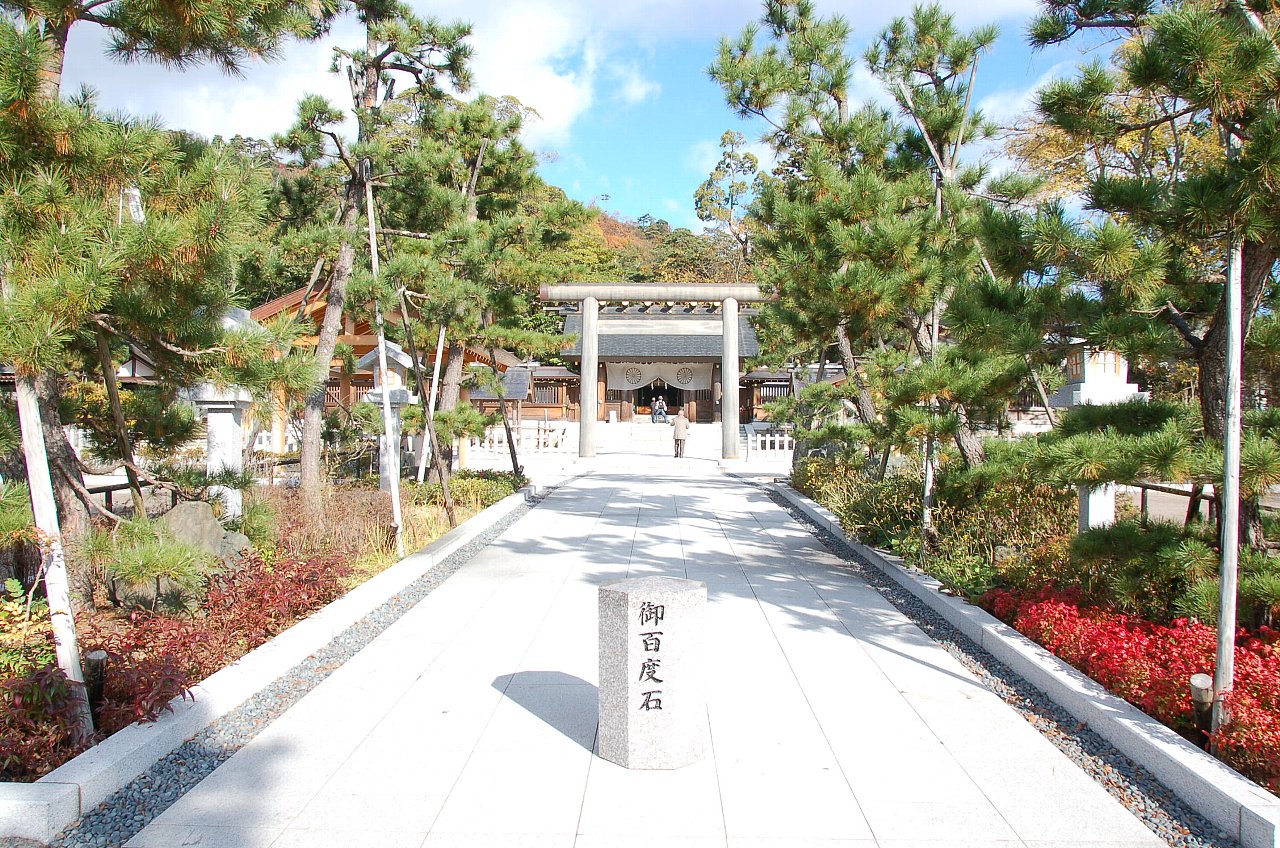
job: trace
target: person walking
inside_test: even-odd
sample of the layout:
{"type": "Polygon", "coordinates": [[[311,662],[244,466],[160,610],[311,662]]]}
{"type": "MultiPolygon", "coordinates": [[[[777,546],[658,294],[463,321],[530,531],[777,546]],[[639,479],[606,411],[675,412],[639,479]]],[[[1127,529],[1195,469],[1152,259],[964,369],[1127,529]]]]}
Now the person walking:
{"type": "Polygon", "coordinates": [[[674,457],[679,458],[684,457],[684,451],[690,423],[682,407],[677,410],[676,416],[672,422],[673,426],[674,446],[674,457]]]}

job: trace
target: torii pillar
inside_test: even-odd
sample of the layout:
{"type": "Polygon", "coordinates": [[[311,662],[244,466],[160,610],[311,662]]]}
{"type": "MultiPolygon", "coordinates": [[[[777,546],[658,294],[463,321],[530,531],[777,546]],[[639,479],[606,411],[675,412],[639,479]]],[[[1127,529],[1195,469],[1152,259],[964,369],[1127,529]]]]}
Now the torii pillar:
{"type": "Polygon", "coordinates": [[[598,311],[600,303],[611,301],[647,301],[693,303],[720,302],[722,314],[722,344],[721,379],[723,390],[721,401],[722,459],[738,459],[739,397],[740,375],[738,333],[738,307],[741,302],[760,302],[768,299],[754,284],[576,283],[542,285],[540,292],[540,301],[577,301],[583,317],[582,354],[579,380],[581,401],[579,457],[595,457],[595,430],[598,413],[597,373],[599,360],[598,311]]]}

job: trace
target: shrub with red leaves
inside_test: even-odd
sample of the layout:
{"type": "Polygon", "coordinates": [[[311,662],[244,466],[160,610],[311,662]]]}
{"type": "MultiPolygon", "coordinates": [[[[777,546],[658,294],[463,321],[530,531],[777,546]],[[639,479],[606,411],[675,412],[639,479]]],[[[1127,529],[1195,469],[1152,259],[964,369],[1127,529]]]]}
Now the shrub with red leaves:
{"type": "Polygon", "coordinates": [[[139,610],[130,614],[128,628],[85,638],[86,644],[106,650],[111,657],[103,708],[99,719],[108,733],[137,720],[153,721],[172,698],[188,693],[190,683],[204,678],[226,666],[342,594],[348,567],[335,559],[269,563],[257,555],[251,555],[238,571],[215,577],[194,616],[176,615],[139,610]]]}
{"type": "MultiPolygon", "coordinates": [[[[1188,678],[1195,673],[1214,673],[1216,651],[1216,629],[1180,618],[1167,627],[1105,609],[1080,607],[1076,598],[1047,589],[1035,594],[1020,595],[1003,590],[994,590],[982,599],[985,606],[1024,634],[1153,717],[1189,737],[1196,735],[1188,678]]],[[[1280,791],[1280,652],[1276,648],[1280,633],[1264,627],[1254,635],[1240,629],[1235,649],[1235,685],[1228,702],[1231,721],[1217,732],[1214,742],[1222,760],[1272,791],[1280,791]]]]}
{"type": "MultiPolygon", "coordinates": [[[[102,700],[95,715],[99,735],[108,735],[136,721],[153,721],[169,709],[173,698],[189,697],[191,684],[223,668],[342,594],[350,569],[338,556],[275,562],[251,554],[237,571],[216,577],[193,615],[136,610],[123,620],[113,614],[89,612],[80,621],[83,650],[105,649],[109,656],[102,700]]],[[[47,667],[20,679],[0,680],[0,781],[35,780],[80,751],[73,743],[74,708],[67,679],[55,668],[47,667]]]]}
{"type": "Polygon", "coordinates": [[[0,781],[27,781],[36,779],[82,750],[75,742],[77,711],[70,683],[57,667],[44,667],[23,677],[0,681],[0,781]]]}

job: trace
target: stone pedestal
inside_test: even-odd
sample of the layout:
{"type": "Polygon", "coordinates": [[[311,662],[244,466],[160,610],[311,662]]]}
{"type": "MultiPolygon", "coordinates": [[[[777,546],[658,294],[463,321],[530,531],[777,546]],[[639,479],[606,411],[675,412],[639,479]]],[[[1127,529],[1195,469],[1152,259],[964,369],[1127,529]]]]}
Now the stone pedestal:
{"type": "Polygon", "coordinates": [[[1116,486],[1113,482],[1093,487],[1078,486],[1079,512],[1078,531],[1083,532],[1092,529],[1113,526],[1116,520],[1116,486]]]}
{"type": "MultiPolygon", "coordinates": [[[[402,442],[402,410],[407,406],[416,404],[418,398],[402,388],[394,388],[389,391],[390,428],[388,433],[379,436],[379,474],[381,491],[391,491],[391,481],[400,477],[400,450],[402,442]]],[[[382,401],[381,388],[376,388],[367,395],[367,401],[381,408],[382,401]]]]}
{"type": "Polygon", "coordinates": [[[705,583],[674,578],[648,577],[619,581],[599,588],[599,755],[629,769],[676,769],[702,759],[707,714],[703,689],[702,644],[707,593],[705,583]]]}
{"type": "MultiPolygon", "coordinates": [[[[213,475],[226,471],[240,473],[243,469],[244,440],[242,422],[243,414],[251,404],[251,398],[245,391],[233,389],[220,389],[210,384],[203,384],[194,391],[193,398],[198,405],[205,410],[207,442],[206,473],[213,475]]],[[[222,501],[224,518],[238,518],[243,512],[242,492],[238,489],[218,486],[209,490],[222,501]]]]}

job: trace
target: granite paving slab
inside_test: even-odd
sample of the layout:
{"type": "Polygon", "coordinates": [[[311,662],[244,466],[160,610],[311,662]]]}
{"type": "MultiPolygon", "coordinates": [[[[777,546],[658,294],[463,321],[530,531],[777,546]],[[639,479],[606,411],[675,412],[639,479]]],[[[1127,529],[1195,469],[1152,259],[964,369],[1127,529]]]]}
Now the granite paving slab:
{"type": "Polygon", "coordinates": [[[1164,843],[958,662],[829,552],[760,489],[712,470],[668,473],[664,466],[645,474],[597,471],[555,491],[127,844],[135,848],[170,846],[421,846],[425,848],[620,848],[660,845],[675,848],[851,848],[1087,846],[1134,848],[1164,843]],[[598,757],[597,589],[608,582],[647,576],[677,577],[706,583],[704,759],[670,772],[629,770],[598,757]]]}

